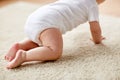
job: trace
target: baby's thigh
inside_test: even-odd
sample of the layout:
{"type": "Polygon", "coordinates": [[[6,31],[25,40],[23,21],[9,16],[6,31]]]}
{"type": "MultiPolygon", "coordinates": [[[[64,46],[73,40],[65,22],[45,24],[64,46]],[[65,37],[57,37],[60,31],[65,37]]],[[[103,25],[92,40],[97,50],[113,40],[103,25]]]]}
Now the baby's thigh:
{"type": "Polygon", "coordinates": [[[62,53],[63,43],[62,35],[60,31],[58,29],[54,28],[50,28],[45,30],[41,33],[40,38],[40,39],[42,43],[42,45],[50,48],[55,51],[57,51],[57,53],[60,52],[58,53],[62,53]]]}

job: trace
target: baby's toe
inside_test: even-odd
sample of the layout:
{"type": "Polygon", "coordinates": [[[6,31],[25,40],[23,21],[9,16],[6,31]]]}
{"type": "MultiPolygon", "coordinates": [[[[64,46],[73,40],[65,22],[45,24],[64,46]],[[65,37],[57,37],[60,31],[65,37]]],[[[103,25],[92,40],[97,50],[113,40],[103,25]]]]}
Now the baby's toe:
{"type": "Polygon", "coordinates": [[[12,60],[12,57],[5,56],[5,60],[10,61],[12,60]]]}
{"type": "Polygon", "coordinates": [[[9,56],[8,61],[11,61],[12,59],[12,57],[10,57],[9,56]]]}
{"type": "Polygon", "coordinates": [[[4,56],[5,61],[6,60],[6,56],[4,56]]]}
{"type": "Polygon", "coordinates": [[[9,57],[8,56],[4,57],[7,59],[5,60],[9,60],[9,57]]]}
{"type": "Polygon", "coordinates": [[[12,66],[8,64],[6,67],[7,69],[11,69],[12,67],[12,66]]]}

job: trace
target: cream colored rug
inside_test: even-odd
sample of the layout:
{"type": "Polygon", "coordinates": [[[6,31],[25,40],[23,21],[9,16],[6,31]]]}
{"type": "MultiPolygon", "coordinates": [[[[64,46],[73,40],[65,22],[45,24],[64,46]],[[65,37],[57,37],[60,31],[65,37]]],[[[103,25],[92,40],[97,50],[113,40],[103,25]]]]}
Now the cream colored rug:
{"type": "Polygon", "coordinates": [[[23,30],[24,30],[24,25],[27,18],[29,14],[42,5],[36,5],[28,3],[21,2],[17,2],[17,3],[12,4],[2,8],[0,8],[0,80],[120,80],[120,18],[111,17],[107,16],[100,16],[101,26],[102,26],[103,34],[106,38],[107,39],[103,41],[103,46],[102,44],[98,45],[94,45],[92,41],[90,41],[90,33],[88,24],[85,24],[81,25],[75,29],[70,32],[67,32],[64,36],[63,34],[64,42],[64,49],[62,58],[56,61],[52,62],[44,62],[46,63],[37,62],[27,63],[17,68],[9,70],[6,69],[5,66],[7,63],[4,59],[4,55],[7,51],[10,46],[15,42],[19,41],[26,37],[23,30]]]}

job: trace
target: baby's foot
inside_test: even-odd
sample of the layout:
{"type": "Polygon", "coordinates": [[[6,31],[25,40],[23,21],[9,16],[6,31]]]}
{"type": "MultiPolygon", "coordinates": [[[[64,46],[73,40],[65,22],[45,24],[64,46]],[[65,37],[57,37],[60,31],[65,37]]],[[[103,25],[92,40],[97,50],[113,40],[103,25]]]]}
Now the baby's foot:
{"type": "Polygon", "coordinates": [[[17,51],[18,51],[19,47],[19,44],[17,43],[15,43],[10,49],[8,52],[5,56],[5,60],[6,60],[10,61],[14,59],[15,56],[17,51]]]}
{"type": "Polygon", "coordinates": [[[23,50],[19,50],[16,54],[15,58],[10,62],[8,63],[7,68],[10,69],[20,66],[25,60],[26,58],[26,52],[23,50]]]}

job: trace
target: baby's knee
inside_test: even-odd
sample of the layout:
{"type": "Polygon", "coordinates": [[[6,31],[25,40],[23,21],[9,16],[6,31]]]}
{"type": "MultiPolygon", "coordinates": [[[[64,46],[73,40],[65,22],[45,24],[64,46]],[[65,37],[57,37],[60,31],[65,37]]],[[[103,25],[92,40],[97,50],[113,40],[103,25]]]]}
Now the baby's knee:
{"type": "Polygon", "coordinates": [[[55,53],[56,55],[56,56],[55,60],[59,59],[62,55],[62,51],[59,51],[55,53]]]}
{"type": "Polygon", "coordinates": [[[50,50],[52,50],[54,55],[52,56],[54,56],[53,60],[55,60],[59,59],[62,55],[62,49],[51,48],[53,49],[50,50]]]}

